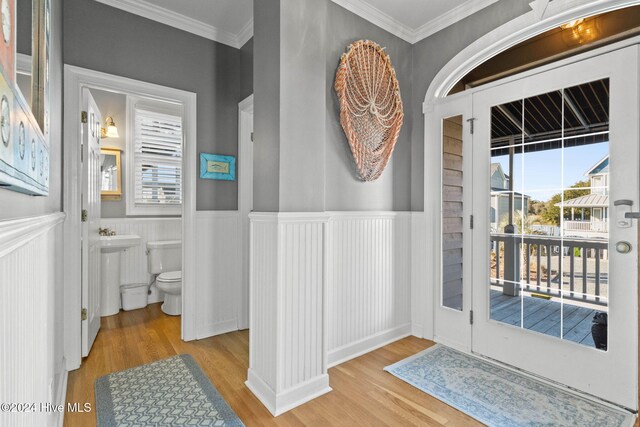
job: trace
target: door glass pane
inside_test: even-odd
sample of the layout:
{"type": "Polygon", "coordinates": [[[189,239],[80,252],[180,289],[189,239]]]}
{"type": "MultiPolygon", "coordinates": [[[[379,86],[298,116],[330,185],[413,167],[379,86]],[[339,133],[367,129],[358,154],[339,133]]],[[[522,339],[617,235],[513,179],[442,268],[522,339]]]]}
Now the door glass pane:
{"type": "Polygon", "coordinates": [[[442,147],[443,151],[442,190],[442,239],[443,243],[442,252],[442,306],[461,311],[463,306],[463,161],[462,152],[463,142],[462,138],[463,120],[462,115],[443,119],[442,126],[442,147]]]}
{"type": "Polygon", "coordinates": [[[491,183],[490,311],[492,320],[588,346],[606,349],[606,316],[608,311],[609,177],[609,101],[608,78],[539,95],[492,108],[491,183]],[[500,178],[504,188],[498,189],[495,184],[500,178]]]}

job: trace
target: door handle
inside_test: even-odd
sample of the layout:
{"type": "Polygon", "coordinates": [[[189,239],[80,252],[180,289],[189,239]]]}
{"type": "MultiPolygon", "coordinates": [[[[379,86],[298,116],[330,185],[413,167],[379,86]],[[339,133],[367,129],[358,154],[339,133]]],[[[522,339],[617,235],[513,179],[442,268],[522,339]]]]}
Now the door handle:
{"type": "Polygon", "coordinates": [[[616,225],[620,228],[630,228],[632,225],[630,219],[636,218],[640,218],[640,212],[630,212],[633,205],[633,201],[628,199],[622,199],[614,201],[614,205],[616,208],[616,225]],[[631,215],[638,215],[634,216],[631,215]]]}

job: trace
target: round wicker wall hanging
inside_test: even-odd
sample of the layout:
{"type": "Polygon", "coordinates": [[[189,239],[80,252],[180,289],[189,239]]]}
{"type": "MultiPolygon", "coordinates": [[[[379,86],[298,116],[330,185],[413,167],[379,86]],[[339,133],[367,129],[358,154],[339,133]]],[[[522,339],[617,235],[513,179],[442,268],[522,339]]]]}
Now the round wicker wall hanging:
{"type": "Polygon", "coordinates": [[[340,121],[349,143],[361,179],[365,181],[375,181],[383,172],[392,154],[402,126],[404,115],[399,85],[390,58],[377,43],[367,40],[361,40],[350,45],[342,56],[336,76],[335,87],[340,103],[340,121]]]}

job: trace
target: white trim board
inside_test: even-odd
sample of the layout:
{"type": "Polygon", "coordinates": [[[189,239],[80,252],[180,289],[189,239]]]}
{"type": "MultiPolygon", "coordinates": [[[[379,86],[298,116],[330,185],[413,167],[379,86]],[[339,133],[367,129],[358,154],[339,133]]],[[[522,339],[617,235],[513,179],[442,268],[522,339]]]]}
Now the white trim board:
{"type": "Polygon", "coordinates": [[[65,255],[64,259],[65,341],[64,353],[68,370],[77,369],[81,364],[80,323],[78,315],[81,311],[80,252],[80,214],[81,178],[80,145],[81,141],[80,112],[82,108],[82,88],[94,88],[163,100],[183,104],[184,122],[183,128],[185,141],[183,157],[183,200],[182,221],[183,259],[183,296],[182,339],[188,341],[196,338],[197,289],[196,270],[196,172],[197,138],[196,116],[197,98],[195,93],[188,92],[69,65],[64,66],[64,149],[63,204],[67,218],[64,224],[64,241],[65,255]]]}
{"type": "Polygon", "coordinates": [[[379,27],[408,42],[414,44],[463,19],[498,1],[499,0],[469,0],[443,14],[433,18],[418,28],[412,28],[400,22],[394,18],[374,7],[364,0],[331,0],[335,3],[379,27]]]}
{"type": "Polygon", "coordinates": [[[379,333],[373,336],[368,337],[353,343],[329,351],[327,357],[328,368],[336,366],[385,346],[412,335],[412,325],[408,323],[379,333]]]}
{"type": "Polygon", "coordinates": [[[190,33],[239,49],[253,36],[253,19],[250,19],[240,31],[236,34],[221,29],[214,26],[142,0],[94,0],[100,3],[120,9],[190,33]]]}
{"type": "MultiPolygon", "coordinates": [[[[432,80],[426,93],[423,105],[423,113],[427,114],[431,112],[435,103],[446,97],[455,84],[471,71],[497,54],[546,31],[578,18],[595,15],[631,6],[640,4],[640,0],[554,0],[548,4],[541,18],[532,5],[532,10],[495,29],[472,43],[460,52],[443,67],[432,80]]],[[[490,87],[485,85],[479,89],[490,87]]],[[[530,73],[537,70],[529,70],[530,73]]]]}
{"type": "Polygon", "coordinates": [[[65,219],[65,213],[59,212],[48,215],[0,221],[0,258],[33,240],[35,238],[47,232],[65,219]]]}
{"type": "Polygon", "coordinates": [[[253,126],[254,98],[252,94],[238,104],[238,205],[240,224],[240,237],[239,254],[242,272],[240,302],[238,317],[238,328],[242,330],[249,328],[249,267],[250,245],[250,226],[248,214],[253,210],[253,144],[252,140],[253,126]]]}

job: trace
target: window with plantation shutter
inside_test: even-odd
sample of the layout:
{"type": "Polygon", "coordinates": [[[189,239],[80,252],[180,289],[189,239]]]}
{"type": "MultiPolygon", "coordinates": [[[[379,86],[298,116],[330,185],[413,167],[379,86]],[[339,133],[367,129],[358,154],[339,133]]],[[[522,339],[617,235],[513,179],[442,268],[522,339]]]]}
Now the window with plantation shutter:
{"type": "Polygon", "coordinates": [[[133,214],[180,214],[182,199],[182,151],[183,139],[182,116],[167,114],[152,111],[135,106],[133,113],[134,122],[133,143],[133,159],[130,159],[133,168],[131,176],[134,181],[133,205],[131,209],[133,214]]]}

